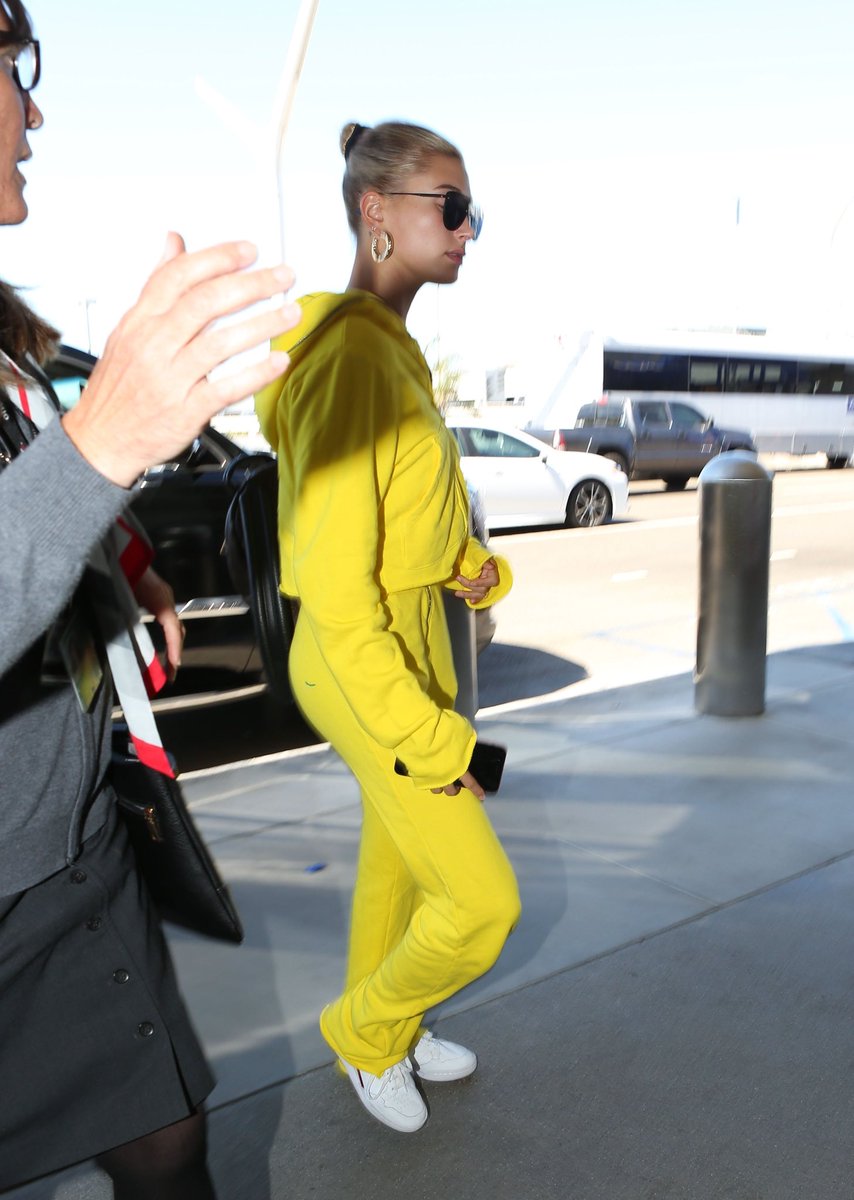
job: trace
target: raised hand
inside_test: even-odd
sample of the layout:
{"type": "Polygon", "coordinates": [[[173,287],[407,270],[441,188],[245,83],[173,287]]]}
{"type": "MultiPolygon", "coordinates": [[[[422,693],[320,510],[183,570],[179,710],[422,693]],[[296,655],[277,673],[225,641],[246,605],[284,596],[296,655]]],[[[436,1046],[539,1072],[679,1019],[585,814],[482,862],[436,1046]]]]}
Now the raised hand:
{"type": "Polygon", "coordinates": [[[165,255],[145,285],[138,300],[115,328],[77,406],[63,418],[67,434],[94,468],[119,485],[130,486],[145,469],[178,455],[218,411],[268,385],[287,368],[288,358],[283,352],[268,352],[262,360],[243,367],[234,374],[211,382],[207,375],[235,355],[263,344],[297,324],[301,312],[296,304],[287,304],[247,315],[235,323],[213,327],[217,320],[289,290],[294,276],[287,266],[247,270],[257,259],[257,249],[249,242],[232,242],[189,254],[178,234],[169,233],[165,255]]]}

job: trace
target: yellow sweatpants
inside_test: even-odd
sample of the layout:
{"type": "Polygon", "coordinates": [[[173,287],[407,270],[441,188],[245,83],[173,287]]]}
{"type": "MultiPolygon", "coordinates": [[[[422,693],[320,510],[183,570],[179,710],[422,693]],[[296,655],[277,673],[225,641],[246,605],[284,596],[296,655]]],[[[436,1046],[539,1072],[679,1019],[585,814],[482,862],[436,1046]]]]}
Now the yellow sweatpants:
{"type": "MultiPolygon", "coordinates": [[[[466,788],[454,797],[417,789],[409,779],[394,773],[394,753],[375,742],[359,723],[323,659],[308,620],[300,616],[289,658],[294,695],[308,720],[345,760],[361,786],[363,826],[352,912],[348,965],[344,993],[324,1009],[320,1022],[323,1035],[336,1054],[353,1065],[377,1075],[406,1055],[416,1039],[425,1011],[485,973],[496,960],[521,911],[515,876],[482,805],[466,788]]],[[[437,652],[444,658],[447,633],[441,629],[437,652]]]]}

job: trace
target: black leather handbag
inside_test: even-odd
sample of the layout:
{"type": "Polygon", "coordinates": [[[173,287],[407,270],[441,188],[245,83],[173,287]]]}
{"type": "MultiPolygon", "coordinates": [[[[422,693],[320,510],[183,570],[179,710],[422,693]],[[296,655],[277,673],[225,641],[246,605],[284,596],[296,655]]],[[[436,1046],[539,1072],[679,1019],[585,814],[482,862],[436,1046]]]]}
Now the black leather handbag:
{"type": "Polygon", "coordinates": [[[113,749],[110,778],[117,796],[119,812],[125,821],[136,856],[139,869],[162,918],[197,933],[216,939],[239,944],[244,936],[242,924],[229,892],[191,816],[178,782],[148,767],[137,759],[125,727],[115,724],[113,732],[113,749]]]}

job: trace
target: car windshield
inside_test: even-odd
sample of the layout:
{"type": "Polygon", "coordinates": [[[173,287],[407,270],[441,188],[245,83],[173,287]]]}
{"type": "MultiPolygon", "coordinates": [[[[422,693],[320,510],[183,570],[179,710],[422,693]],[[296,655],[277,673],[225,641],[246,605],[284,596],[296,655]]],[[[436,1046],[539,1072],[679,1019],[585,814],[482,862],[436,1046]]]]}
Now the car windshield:
{"type": "Polygon", "coordinates": [[[539,457],[539,451],[521,440],[499,430],[472,427],[467,430],[474,454],[487,457],[503,457],[524,458],[539,457]]]}

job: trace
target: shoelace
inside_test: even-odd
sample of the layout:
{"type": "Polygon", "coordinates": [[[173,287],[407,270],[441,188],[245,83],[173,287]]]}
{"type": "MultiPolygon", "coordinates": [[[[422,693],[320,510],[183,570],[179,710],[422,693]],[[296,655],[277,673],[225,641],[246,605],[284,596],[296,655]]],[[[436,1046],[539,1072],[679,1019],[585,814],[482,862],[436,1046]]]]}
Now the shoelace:
{"type": "Polygon", "coordinates": [[[386,1090],[390,1092],[390,1098],[394,1098],[398,1093],[407,1089],[407,1077],[409,1070],[401,1061],[386,1069],[379,1078],[379,1086],[374,1094],[377,1099],[381,1098],[386,1090]]]}
{"type": "Polygon", "coordinates": [[[422,1061],[441,1057],[441,1052],[432,1033],[425,1033],[419,1041],[417,1048],[417,1058],[422,1061]]]}

